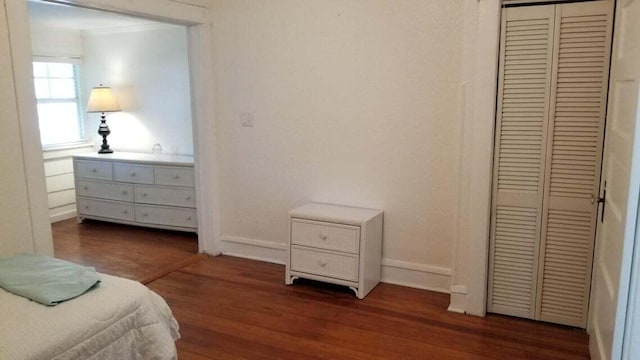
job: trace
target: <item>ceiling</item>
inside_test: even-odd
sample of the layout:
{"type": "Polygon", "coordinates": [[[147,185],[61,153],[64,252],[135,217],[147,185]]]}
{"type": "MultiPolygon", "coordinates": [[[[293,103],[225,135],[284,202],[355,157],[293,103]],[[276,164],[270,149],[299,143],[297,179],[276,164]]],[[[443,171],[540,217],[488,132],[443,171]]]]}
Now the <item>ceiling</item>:
{"type": "Polygon", "coordinates": [[[74,30],[94,30],[158,24],[157,22],[129,16],[108,12],[57,4],[29,1],[28,6],[30,22],[44,26],[74,30]]]}

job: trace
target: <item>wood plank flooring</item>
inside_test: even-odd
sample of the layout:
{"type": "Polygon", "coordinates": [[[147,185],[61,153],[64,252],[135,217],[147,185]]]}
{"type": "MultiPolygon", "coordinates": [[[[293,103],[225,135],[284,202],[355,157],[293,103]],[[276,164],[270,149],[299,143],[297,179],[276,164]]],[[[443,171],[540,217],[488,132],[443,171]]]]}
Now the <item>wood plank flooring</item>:
{"type": "Polygon", "coordinates": [[[147,283],[173,270],[194,260],[198,250],[197,235],[189,233],[159,230],[86,220],[79,225],[74,218],[52,224],[52,229],[54,240],[54,252],[56,257],[82,264],[95,267],[97,271],[147,283]]]}
{"type": "Polygon", "coordinates": [[[181,327],[181,338],[177,344],[180,359],[588,359],[588,336],[584,330],[491,314],[484,318],[446,312],[449,295],[381,283],[363,300],[359,300],[346,288],[298,279],[292,287],[284,285],[284,266],[225,256],[193,256],[194,236],[182,234],[93,222],[79,225],[67,224],[53,226],[55,248],[59,257],[92,265],[104,272],[139,279],[149,278],[149,272],[158,275],[147,285],[166,299],[181,327]],[[123,238],[132,247],[133,251],[121,250],[123,238]],[[176,258],[174,265],[154,266],[176,258]],[[137,254],[124,261],[117,260],[130,255],[131,251],[137,254]],[[135,264],[137,256],[145,258],[141,264],[135,264]],[[169,272],[161,276],[162,269],[169,272]]]}

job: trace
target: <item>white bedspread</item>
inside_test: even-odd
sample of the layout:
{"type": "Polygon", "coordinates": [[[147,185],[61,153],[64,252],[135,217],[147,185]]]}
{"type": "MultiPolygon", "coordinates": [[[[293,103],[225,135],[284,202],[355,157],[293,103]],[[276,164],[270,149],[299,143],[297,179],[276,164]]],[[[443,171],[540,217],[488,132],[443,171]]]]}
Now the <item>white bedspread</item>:
{"type": "Polygon", "coordinates": [[[165,301],[155,293],[139,283],[121,278],[101,274],[102,283],[100,287],[72,300],[60,304],[54,307],[48,307],[12,294],[0,289],[0,360],[44,359],[177,359],[175,340],[179,339],[178,325],[165,301]]]}

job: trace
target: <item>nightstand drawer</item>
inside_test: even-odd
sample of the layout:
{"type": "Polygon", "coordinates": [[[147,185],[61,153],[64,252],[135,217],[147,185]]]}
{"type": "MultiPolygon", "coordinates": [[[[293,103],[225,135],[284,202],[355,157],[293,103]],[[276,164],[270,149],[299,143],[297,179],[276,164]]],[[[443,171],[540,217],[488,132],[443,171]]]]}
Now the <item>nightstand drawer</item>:
{"type": "Polygon", "coordinates": [[[76,192],[78,196],[82,196],[131,202],[133,200],[133,185],[129,184],[84,180],[78,180],[77,185],[76,192]]]}
{"type": "Polygon", "coordinates": [[[136,205],[135,208],[135,217],[136,221],[143,223],[157,224],[161,225],[182,227],[189,228],[195,228],[197,225],[196,213],[195,209],[181,208],[175,208],[154,206],[136,205]]]}
{"type": "Polygon", "coordinates": [[[134,219],[134,209],[132,204],[128,203],[122,203],[113,201],[92,199],[77,197],[77,208],[80,215],[89,215],[115,219],[133,221],[134,219]]]}
{"type": "Polygon", "coordinates": [[[316,248],[341,251],[357,254],[359,253],[359,245],[360,231],[359,227],[299,219],[291,219],[291,240],[292,244],[308,246],[316,248]]]}
{"type": "Polygon", "coordinates": [[[112,171],[112,166],[110,162],[91,161],[87,161],[77,160],[75,163],[75,168],[76,176],[80,178],[96,179],[103,180],[113,180],[112,171]]]}
{"type": "Polygon", "coordinates": [[[114,180],[117,181],[134,183],[153,184],[154,182],[154,173],[153,166],[140,165],[121,163],[113,163],[114,180]]]}
{"type": "Polygon", "coordinates": [[[317,275],[350,281],[358,281],[358,256],[350,254],[340,254],[322,251],[305,247],[295,246],[291,246],[291,270],[317,275]]]}
{"type": "Polygon", "coordinates": [[[195,187],[195,177],[193,168],[179,167],[167,167],[155,166],[155,184],[160,185],[182,186],[187,187],[195,187]]]}
{"type": "Polygon", "coordinates": [[[161,205],[165,205],[187,207],[196,207],[195,198],[195,192],[193,189],[164,187],[141,185],[135,185],[135,202],[137,203],[161,205]]]}

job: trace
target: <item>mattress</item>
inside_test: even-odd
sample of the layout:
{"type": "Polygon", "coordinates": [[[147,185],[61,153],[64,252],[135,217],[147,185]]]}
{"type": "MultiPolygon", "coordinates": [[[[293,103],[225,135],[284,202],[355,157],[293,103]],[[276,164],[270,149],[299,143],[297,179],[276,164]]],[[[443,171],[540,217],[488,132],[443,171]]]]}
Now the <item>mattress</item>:
{"type": "Polygon", "coordinates": [[[17,359],[177,359],[175,341],[179,338],[178,325],[165,301],[158,295],[140,283],[112,276],[102,274],[100,287],[79,297],[52,307],[42,305],[0,289],[0,360],[17,359]]]}

